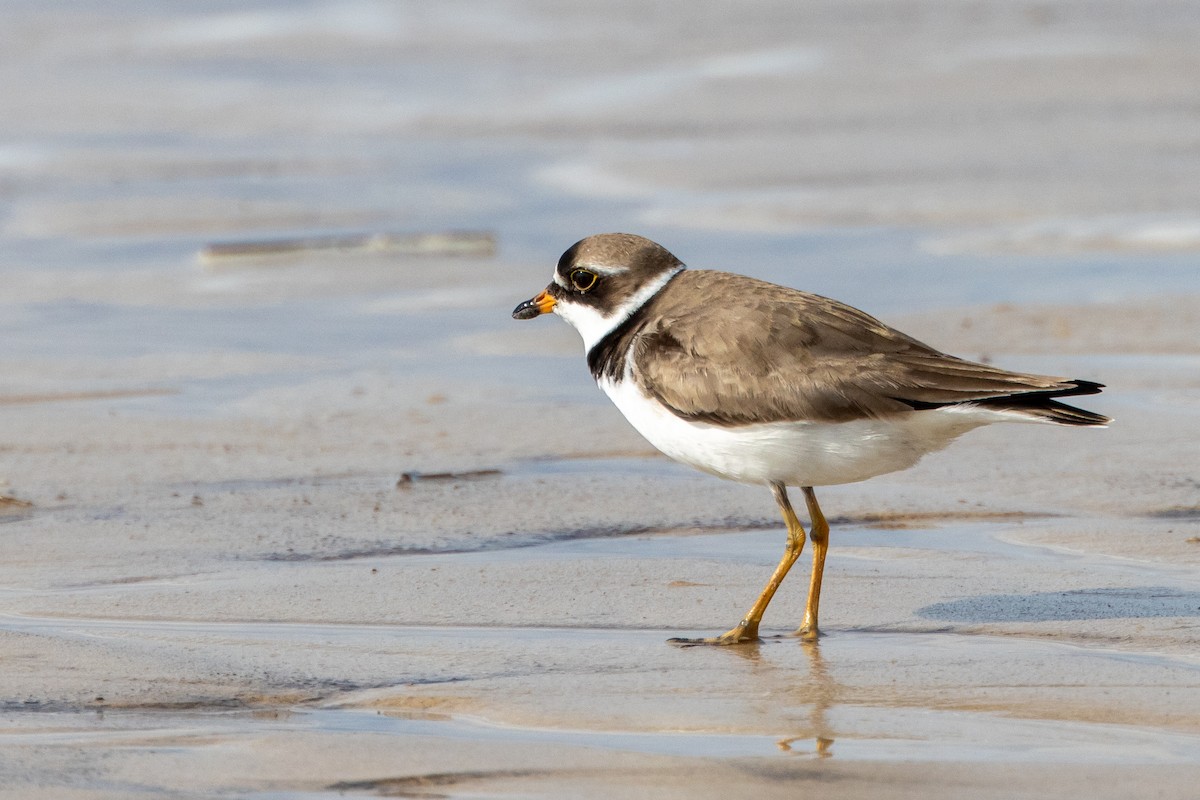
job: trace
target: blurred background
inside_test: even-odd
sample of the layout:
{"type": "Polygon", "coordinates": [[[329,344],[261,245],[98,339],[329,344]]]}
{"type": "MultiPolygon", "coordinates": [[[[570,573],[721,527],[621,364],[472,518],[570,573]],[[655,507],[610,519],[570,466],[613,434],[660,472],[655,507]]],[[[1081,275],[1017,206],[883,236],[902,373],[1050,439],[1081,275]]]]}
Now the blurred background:
{"type": "MultiPolygon", "coordinates": [[[[674,773],[692,797],[780,796],[836,781],[842,796],[1013,796],[1134,796],[1147,785],[1194,795],[1200,547],[1200,3],[1195,0],[745,0],[736,3],[551,0],[0,0],[0,665],[0,783],[21,798],[215,794],[264,797],[459,791],[445,776],[529,776],[543,788],[510,796],[581,797],[577,777],[657,792],[674,773]],[[763,488],[720,481],[653,454],[590,379],[576,333],[560,320],[512,321],[511,310],[545,286],[562,251],[586,234],[629,231],[656,239],[692,267],[733,270],[845,300],[946,351],[1012,368],[1102,381],[1109,389],[1080,405],[1118,419],[1107,432],[996,425],[910,470],[819,493],[835,531],[824,597],[830,636],[817,648],[666,648],[667,636],[712,634],[734,621],[775,563],[782,541],[776,508],[763,488]],[[619,755],[691,753],[671,774],[619,755]]],[[[765,620],[781,634],[802,618],[803,561],[765,620]]]]}
{"type": "Polygon", "coordinates": [[[0,284],[0,390],[11,396],[166,389],[169,396],[131,401],[172,411],[211,410],[275,386],[373,371],[501,383],[555,352],[577,358],[540,390],[583,375],[574,334],[562,325],[516,326],[507,312],[544,285],[561,250],[589,233],[624,229],[659,240],[691,266],[731,269],[837,297],[881,315],[1002,303],[1114,303],[1200,291],[1200,47],[1200,4],[1182,1],[833,0],[799,3],[378,2],[371,0],[296,2],[0,1],[0,284]]]}

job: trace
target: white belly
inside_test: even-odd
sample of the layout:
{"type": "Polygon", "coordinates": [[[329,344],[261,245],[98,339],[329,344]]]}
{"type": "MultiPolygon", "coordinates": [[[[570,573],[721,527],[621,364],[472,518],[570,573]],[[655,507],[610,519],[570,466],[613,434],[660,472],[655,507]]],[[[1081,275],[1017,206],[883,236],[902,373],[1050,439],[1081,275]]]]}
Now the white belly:
{"type": "Polygon", "coordinates": [[[886,419],[867,419],[840,423],[806,422],[765,423],[731,427],[685,420],[642,393],[631,378],[615,383],[601,380],[600,385],[638,432],[666,455],[699,469],[735,481],[758,484],[776,481],[791,486],[819,486],[854,482],[912,466],[925,454],[941,449],[969,429],[1010,417],[987,409],[956,408],[921,411],[886,419]]]}

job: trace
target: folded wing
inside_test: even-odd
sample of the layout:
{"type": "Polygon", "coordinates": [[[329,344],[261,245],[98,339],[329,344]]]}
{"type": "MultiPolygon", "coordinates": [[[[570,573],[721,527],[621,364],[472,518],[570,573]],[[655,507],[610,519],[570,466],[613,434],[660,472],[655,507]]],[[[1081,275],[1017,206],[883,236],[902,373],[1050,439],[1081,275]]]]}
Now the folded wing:
{"type": "Polygon", "coordinates": [[[800,420],[839,422],[865,417],[875,418],[969,403],[1063,424],[1104,425],[1108,418],[1058,402],[1054,398],[1098,393],[1103,386],[1094,382],[1012,372],[949,356],[887,326],[863,312],[833,300],[727,273],[683,272],[694,291],[719,299],[697,307],[694,303],[674,305],[669,294],[656,307],[661,323],[643,328],[635,338],[635,378],[642,389],[684,418],[731,425],[800,420]]]}

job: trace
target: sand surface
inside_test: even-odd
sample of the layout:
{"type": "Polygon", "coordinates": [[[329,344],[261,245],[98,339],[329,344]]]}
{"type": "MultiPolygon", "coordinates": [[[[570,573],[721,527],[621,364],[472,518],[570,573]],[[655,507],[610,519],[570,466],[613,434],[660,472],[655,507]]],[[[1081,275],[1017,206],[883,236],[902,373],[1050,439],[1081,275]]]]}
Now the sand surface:
{"type": "Polygon", "coordinates": [[[0,797],[630,797],[1193,797],[1200,774],[1200,404],[1200,16],[1192,3],[760,2],[723,10],[644,4],[119,3],[0,2],[0,198],[0,797]],[[1110,388],[1083,404],[1118,420],[1106,431],[1008,425],[979,431],[905,473],[818,491],[833,527],[818,645],[788,637],[803,613],[806,557],[769,608],[760,645],[720,649],[670,647],[668,636],[714,634],[736,623],[771,571],[785,540],[769,492],[700,475],[654,454],[590,383],[576,335],[557,318],[516,324],[508,312],[546,283],[559,252],[585,233],[625,229],[656,237],[695,267],[729,268],[848,300],[936,346],[999,365],[1102,381],[1110,388]],[[201,258],[211,243],[451,230],[485,231],[499,246],[494,256],[406,255],[365,247],[261,259],[201,258]]]}

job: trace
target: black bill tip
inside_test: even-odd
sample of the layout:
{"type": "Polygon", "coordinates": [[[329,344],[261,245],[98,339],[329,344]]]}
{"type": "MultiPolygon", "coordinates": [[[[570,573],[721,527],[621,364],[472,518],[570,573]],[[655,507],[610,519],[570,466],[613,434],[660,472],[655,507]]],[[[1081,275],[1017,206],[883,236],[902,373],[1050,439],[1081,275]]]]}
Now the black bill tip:
{"type": "Polygon", "coordinates": [[[525,320],[534,318],[540,316],[541,312],[535,299],[529,299],[519,304],[512,312],[512,318],[519,320],[525,320]]]}
{"type": "Polygon", "coordinates": [[[550,313],[555,309],[556,301],[551,292],[551,286],[532,298],[518,305],[513,312],[513,318],[521,320],[534,318],[542,314],[550,313]]]}

